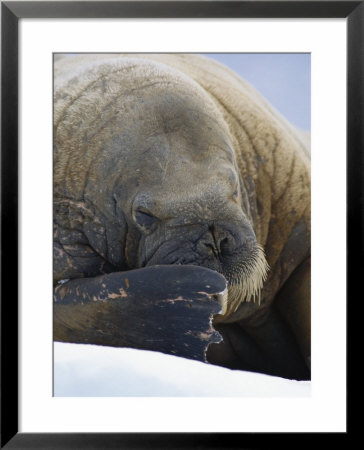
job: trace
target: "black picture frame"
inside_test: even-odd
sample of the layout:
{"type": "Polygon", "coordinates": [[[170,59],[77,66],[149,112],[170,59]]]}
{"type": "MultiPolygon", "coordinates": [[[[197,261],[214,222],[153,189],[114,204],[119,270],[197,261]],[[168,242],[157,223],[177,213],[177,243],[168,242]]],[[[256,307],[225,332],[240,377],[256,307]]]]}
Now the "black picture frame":
{"type": "MultiPolygon", "coordinates": [[[[126,1],[122,2],[84,1],[61,2],[3,1],[1,7],[1,263],[1,448],[18,449],[77,449],[116,448],[120,449],[153,448],[246,448],[253,447],[270,446],[282,438],[279,434],[205,433],[185,433],[181,434],[159,433],[154,434],[146,433],[129,434],[119,433],[18,433],[18,307],[17,296],[18,274],[18,80],[18,21],[24,18],[216,18],[347,18],[347,222],[347,300],[356,293],[358,283],[364,272],[362,259],[363,241],[363,193],[364,93],[364,1],[356,1],[167,1],[126,1]]],[[[285,435],[286,440],[297,443],[297,435],[285,435]]],[[[348,433],[338,433],[336,442],[348,437],[348,433]]],[[[300,437],[300,444],[305,442],[308,434],[300,437]]]]}

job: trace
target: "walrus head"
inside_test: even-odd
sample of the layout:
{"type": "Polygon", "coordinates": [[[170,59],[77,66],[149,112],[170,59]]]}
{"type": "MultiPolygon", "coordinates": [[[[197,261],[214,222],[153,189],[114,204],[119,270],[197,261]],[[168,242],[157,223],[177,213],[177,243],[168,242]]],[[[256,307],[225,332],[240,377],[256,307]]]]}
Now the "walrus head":
{"type": "Polygon", "coordinates": [[[129,267],[141,267],[166,264],[188,264],[204,266],[224,275],[228,283],[228,298],[225,316],[233,313],[242,302],[259,301],[259,296],[267,271],[267,265],[262,247],[258,244],[245,207],[248,195],[238,173],[236,160],[228,129],[220,113],[211,99],[199,86],[174,74],[172,84],[170,75],[153,83],[153,89],[144,88],[139,94],[138,102],[134,110],[129,109],[128,132],[129,145],[133,139],[132,150],[127,162],[127,173],[123,174],[120,191],[116,193],[116,198],[127,219],[128,231],[126,246],[126,255],[129,267]]]}
{"type": "Polygon", "coordinates": [[[228,283],[227,307],[224,316],[230,315],[243,302],[257,301],[266,276],[267,266],[263,250],[256,240],[249,211],[249,195],[240,177],[229,129],[215,101],[200,85],[181,73],[162,64],[140,59],[119,61],[115,66],[99,66],[77,100],[73,100],[67,112],[67,123],[82,124],[84,134],[59,129],[58,133],[69,146],[77,148],[69,162],[58,166],[72,168],[70,175],[61,173],[74,193],[78,189],[113,225],[112,231],[105,232],[107,239],[113,239],[112,256],[117,260],[115,248],[119,245],[124,267],[131,269],[154,265],[177,264],[203,265],[224,275],[228,283]],[[80,142],[73,142],[79,135],[84,136],[80,142]],[[120,229],[121,236],[115,237],[115,229],[120,229]],[[85,160],[90,161],[85,168],[85,160]],[[77,172],[78,177],[71,176],[77,172]]]}

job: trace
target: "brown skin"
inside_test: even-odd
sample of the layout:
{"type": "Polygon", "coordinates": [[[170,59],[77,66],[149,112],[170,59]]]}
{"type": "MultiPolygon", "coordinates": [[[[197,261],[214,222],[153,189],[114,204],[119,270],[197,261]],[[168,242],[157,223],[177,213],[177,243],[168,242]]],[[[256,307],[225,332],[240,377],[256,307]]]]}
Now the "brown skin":
{"type": "MultiPolygon", "coordinates": [[[[72,279],[72,291],[77,293],[77,279],[99,277],[112,272],[125,279],[126,271],[153,265],[188,264],[203,266],[223,274],[228,281],[230,297],[242,277],[243,268],[254,262],[258,251],[258,243],[264,246],[270,268],[268,278],[264,285],[260,303],[241,298],[239,308],[215,319],[216,327],[224,337],[224,343],[210,345],[207,355],[210,362],[228,367],[256,371],[299,379],[309,379],[308,361],[310,356],[309,266],[304,262],[310,255],[309,197],[305,189],[300,209],[292,206],[298,202],[287,191],[287,183],[306,186],[305,172],[295,157],[287,170],[271,167],[267,158],[257,155],[256,144],[253,152],[238,146],[235,128],[226,119],[226,112],[220,101],[213,99],[199,87],[178,73],[160,68],[149,79],[144,68],[154,64],[134,61],[126,64],[137,68],[120,74],[117,95],[102,103],[114,82],[105,68],[85,89],[81,76],[67,86],[56,90],[54,192],[54,280],[72,279]],[[275,184],[269,178],[281,176],[281,183],[275,184]]],[[[249,137],[249,125],[242,128],[249,137]]],[[[55,300],[61,288],[55,287],[55,300]]]]}

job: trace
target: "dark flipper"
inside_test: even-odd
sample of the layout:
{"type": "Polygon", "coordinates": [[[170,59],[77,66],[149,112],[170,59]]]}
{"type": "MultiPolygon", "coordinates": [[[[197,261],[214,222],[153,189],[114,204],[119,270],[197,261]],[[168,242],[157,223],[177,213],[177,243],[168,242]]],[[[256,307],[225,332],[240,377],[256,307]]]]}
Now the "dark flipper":
{"type": "Polygon", "coordinates": [[[209,343],[221,342],[221,336],[211,327],[212,316],[221,312],[222,293],[226,288],[226,282],[223,276],[211,270],[196,266],[176,266],[155,266],[130,271],[113,273],[92,278],[71,280],[56,287],[54,297],[54,340],[63,342],[84,343],[152,350],[206,362],[205,353],[209,343]]]}

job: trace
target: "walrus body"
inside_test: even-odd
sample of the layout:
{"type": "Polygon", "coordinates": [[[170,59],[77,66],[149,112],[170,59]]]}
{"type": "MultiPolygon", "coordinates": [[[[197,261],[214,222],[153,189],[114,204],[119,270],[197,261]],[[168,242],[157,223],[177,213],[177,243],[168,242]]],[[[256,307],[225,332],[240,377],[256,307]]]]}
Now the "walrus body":
{"type": "MultiPolygon", "coordinates": [[[[209,345],[207,356],[210,362],[232,368],[256,371],[298,379],[308,379],[310,358],[310,154],[301,135],[271,108],[254,89],[222,65],[196,55],[92,55],[61,57],[55,64],[54,143],[54,260],[55,299],[72,291],[74,296],[80,295],[80,279],[84,288],[86,278],[102,277],[117,272],[124,280],[126,271],[157,265],[197,265],[221,273],[228,284],[227,304],[222,313],[215,317],[214,326],[223,335],[223,343],[209,345]]],[[[81,291],[83,296],[92,295],[85,290],[81,291]]]]}

